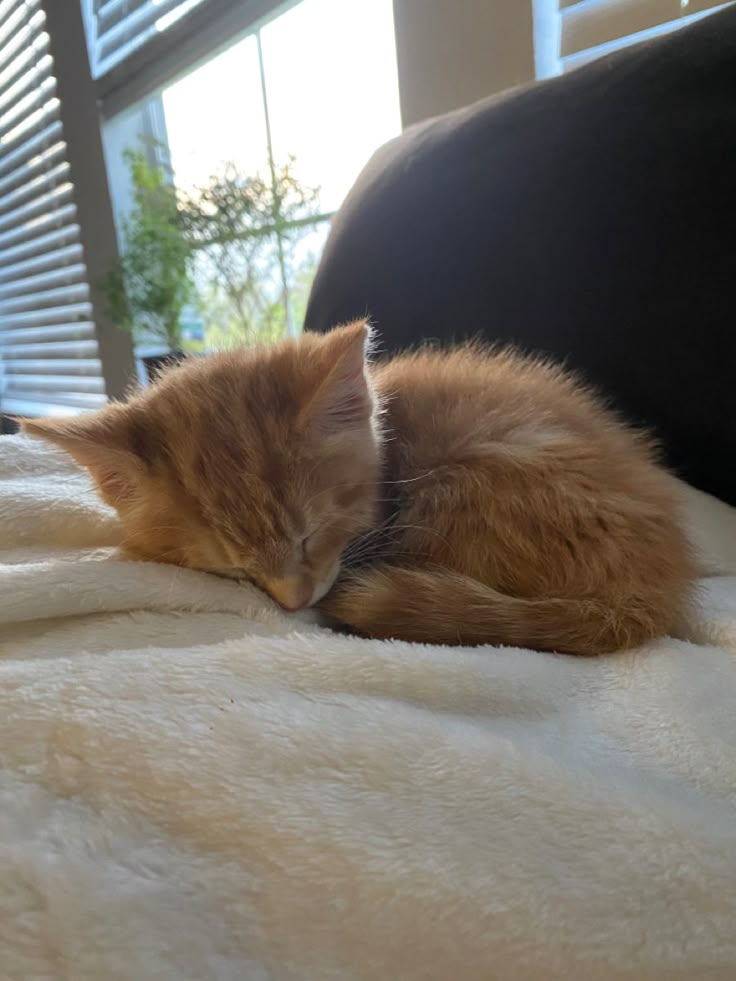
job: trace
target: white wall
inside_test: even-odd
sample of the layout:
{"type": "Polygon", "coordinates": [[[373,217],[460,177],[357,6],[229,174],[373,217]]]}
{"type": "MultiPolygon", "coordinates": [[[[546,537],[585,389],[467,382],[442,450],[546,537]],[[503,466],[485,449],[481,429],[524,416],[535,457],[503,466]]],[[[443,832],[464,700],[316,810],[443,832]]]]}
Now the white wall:
{"type": "Polygon", "coordinates": [[[468,104],[484,97],[533,80],[535,75],[533,0],[394,0],[394,10],[402,119],[404,126],[468,104]]]}

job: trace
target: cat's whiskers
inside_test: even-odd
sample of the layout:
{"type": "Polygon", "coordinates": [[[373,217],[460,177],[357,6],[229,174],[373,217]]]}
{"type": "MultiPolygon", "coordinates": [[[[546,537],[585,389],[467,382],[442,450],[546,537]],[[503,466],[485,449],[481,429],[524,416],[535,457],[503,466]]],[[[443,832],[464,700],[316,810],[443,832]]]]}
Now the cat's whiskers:
{"type": "Polygon", "coordinates": [[[385,486],[409,484],[419,481],[436,473],[436,468],[432,469],[414,477],[394,480],[382,480],[381,484],[385,486]]]}
{"type": "Polygon", "coordinates": [[[408,531],[413,530],[425,534],[433,535],[445,544],[451,552],[455,553],[455,547],[449,539],[435,530],[426,526],[411,524],[399,524],[393,526],[393,530],[400,531],[408,531]]]}
{"type": "MultiPolygon", "coordinates": [[[[426,553],[418,551],[414,548],[400,548],[394,547],[401,544],[401,536],[397,534],[403,531],[414,531],[435,536],[446,545],[451,554],[456,555],[456,548],[447,537],[428,527],[412,524],[390,524],[391,518],[384,522],[385,529],[380,525],[366,533],[349,545],[343,554],[344,561],[354,563],[358,561],[377,547],[388,546],[392,557],[403,555],[418,556],[426,553]]],[[[397,516],[398,512],[393,517],[397,516]]]]}
{"type": "MultiPolygon", "coordinates": [[[[380,487],[410,484],[426,478],[433,475],[436,471],[433,469],[414,477],[402,479],[390,480],[386,480],[382,478],[377,478],[376,481],[341,483],[333,485],[318,492],[307,500],[305,507],[309,507],[312,504],[320,497],[345,487],[356,488],[369,487],[373,486],[380,487]]],[[[387,502],[391,500],[390,498],[380,498],[376,499],[378,503],[387,502]]],[[[309,474],[313,473],[317,465],[316,465],[309,474]]]]}
{"type": "Polygon", "coordinates": [[[346,561],[355,562],[374,551],[378,547],[388,544],[393,544],[391,523],[399,512],[397,511],[393,516],[389,516],[385,521],[354,539],[348,546],[342,556],[346,561]]]}

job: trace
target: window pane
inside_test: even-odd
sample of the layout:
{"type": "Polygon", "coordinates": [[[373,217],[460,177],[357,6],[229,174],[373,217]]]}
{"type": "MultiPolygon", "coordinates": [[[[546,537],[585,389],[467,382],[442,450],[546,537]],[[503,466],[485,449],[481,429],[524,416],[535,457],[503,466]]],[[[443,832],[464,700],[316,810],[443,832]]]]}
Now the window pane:
{"type": "Polygon", "coordinates": [[[162,94],[168,143],[177,186],[186,190],[203,184],[227,162],[233,162],[245,174],[266,173],[268,166],[267,145],[256,37],[249,36],[164,90],[162,94]]]}
{"type": "Polygon", "coordinates": [[[289,291],[289,311],[292,323],[300,330],[303,324],[310,290],[329,231],[330,221],[323,221],[300,231],[299,237],[290,242],[287,254],[287,280],[289,291]]]}
{"type": "Polygon", "coordinates": [[[204,346],[209,349],[220,349],[237,344],[265,343],[280,339],[287,333],[287,310],[279,257],[279,244],[275,234],[268,234],[201,251],[198,256],[194,276],[204,330],[204,346]]]}
{"type": "MultiPolygon", "coordinates": [[[[374,150],[401,129],[391,0],[305,0],[146,101],[145,112],[137,108],[130,121],[115,120],[116,141],[107,133],[108,152],[123,161],[123,144],[137,127],[148,140],[167,142],[169,151],[157,157],[171,164],[187,233],[195,244],[194,277],[198,303],[187,311],[193,338],[203,325],[204,347],[221,347],[231,343],[270,340],[301,328],[309,291],[329,228],[327,216],[340,205],[351,184],[374,150]]],[[[124,217],[132,196],[113,191],[119,214],[124,217]]],[[[116,178],[122,189],[127,163],[116,178]]]]}
{"type": "Polygon", "coordinates": [[[401,131],[392,4],[391,0],[305,0],[263,28],[261,33],[274,158],[279,162],[294,155],[296,173],[303,183],[321,188],[321,205],[326,212],[337,208],[374,149],[401,131]]]}

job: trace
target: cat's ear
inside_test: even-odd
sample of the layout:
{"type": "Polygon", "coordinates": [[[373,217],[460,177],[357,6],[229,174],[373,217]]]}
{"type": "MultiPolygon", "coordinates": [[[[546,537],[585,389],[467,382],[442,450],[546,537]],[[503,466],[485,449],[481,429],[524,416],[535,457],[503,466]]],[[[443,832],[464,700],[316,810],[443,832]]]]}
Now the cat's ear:
{"type": "Polygon", "coordinates": [[[320,385],[312,405],[314,421],[322,432],[336,434],[364,424],[370,419],[374,409],[374,401],[367,373],[367,358],[371,336],[369,324],[364,320],[333,330],[326,336],[324,341],[327,351],[328,373],[320,385]]]}
{"type": "Polygon", "coordinates": [[[25,420],[21,423],[21,430],[25,434],[47,440],[67,452],[82,466],[87,469],[98,488],[103,499],[113,507],[117,507],[133,496],[138,485],[138,480],[143,470],[143,462],[130,448],[130,434],[126,406],[112,406],[100,412],[68,418],[48,418],[25,420]]]}

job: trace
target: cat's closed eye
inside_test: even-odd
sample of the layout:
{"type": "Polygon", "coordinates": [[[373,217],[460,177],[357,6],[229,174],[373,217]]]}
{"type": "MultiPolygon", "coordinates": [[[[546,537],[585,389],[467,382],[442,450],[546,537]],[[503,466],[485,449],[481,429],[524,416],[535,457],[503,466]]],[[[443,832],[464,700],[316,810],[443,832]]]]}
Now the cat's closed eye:
{"type": "Polygon", "coordinates": [[[227,569],[209,569],[201,570],[210,574],[240,582],[250,580],[249,576],[243,568],[229,568],[227,569]]]}

